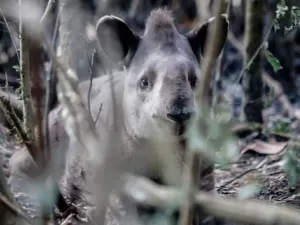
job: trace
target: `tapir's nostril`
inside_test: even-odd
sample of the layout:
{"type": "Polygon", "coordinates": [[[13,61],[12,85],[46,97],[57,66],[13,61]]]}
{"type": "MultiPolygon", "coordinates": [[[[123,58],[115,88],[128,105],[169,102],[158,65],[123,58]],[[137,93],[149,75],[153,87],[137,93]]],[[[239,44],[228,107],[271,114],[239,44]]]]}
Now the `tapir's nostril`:
{"type": "Polygon", "coordinates": [[[169,113],[168,112],[167,117],[180,125],[183,125],[192,117],[193,113],[189,112],[184,112],[177,111],[173,112],[169,113]]]}

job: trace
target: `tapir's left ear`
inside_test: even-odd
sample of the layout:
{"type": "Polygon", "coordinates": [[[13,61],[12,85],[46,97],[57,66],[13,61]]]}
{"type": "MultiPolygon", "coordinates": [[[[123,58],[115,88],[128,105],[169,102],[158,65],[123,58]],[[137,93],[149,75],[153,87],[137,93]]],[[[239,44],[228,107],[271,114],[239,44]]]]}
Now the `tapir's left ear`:
{"type": "MultiPolygon", "coordinates": [[[[192,49],[198,59],[200,56],[200,52],[203,56],[205,46],[207,39],[209,27],[214,23],[216,22],[216,18],[214,17],[210,19],[207,22],[192,30],[185,34],[190,44],[192,49]]],[[[227,15],[223,14],[221,16],[222,27],[223,31],[223,35],[220,38],[219,46],[217,46],[217,53],[216,58],[220,54],[222,50],[227,39],[227,35],[229,22],[228,23],[227,15]]]]}

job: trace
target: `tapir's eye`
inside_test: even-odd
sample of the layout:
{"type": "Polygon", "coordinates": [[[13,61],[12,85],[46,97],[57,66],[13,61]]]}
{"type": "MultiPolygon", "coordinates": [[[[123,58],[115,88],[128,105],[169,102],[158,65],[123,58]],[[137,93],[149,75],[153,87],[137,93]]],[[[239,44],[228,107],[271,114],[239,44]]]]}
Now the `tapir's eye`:
{"type": "Polygon", "coordinates": [[[156,78],[156,74],[154,70],[151,68],[149,69],[148,70],[144,72],[143,76],[140,78],[139,83],[139,88],[143,90],[150,90],[152,89],[156,78]]]}
{"type": "Polygon", "coordinates": [[[144,89],[150,86],[149,79],[148,81],[147,77],[143,77],[140,82],[141,88],[144,89]]]}
{"type": "Polygon", "coordinates": [[[194,88],[196,86],[197,82],[197,77],[195,73],[189,73],[188,78],[189,81],[192,88],[194,88]]]}

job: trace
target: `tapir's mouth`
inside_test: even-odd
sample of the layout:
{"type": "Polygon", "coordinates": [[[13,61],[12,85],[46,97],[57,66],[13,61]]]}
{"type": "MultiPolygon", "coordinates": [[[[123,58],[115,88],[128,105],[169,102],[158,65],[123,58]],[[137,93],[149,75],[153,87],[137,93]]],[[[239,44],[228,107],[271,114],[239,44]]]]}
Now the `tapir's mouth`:
{"type": "Polygon", "coordinates": [[[153,115],[153,118],[157,119],[161,121],[166,121],[164,122],[170,123],[174,125],[173,129],[172,134],[173,135],[180,138],[184,138],[183,137],[186,131],[186,126],[181,124],[176,123],[168,118],[162,117],[163,116],[153,115]]]}
{"type": "Polygon", "coordinates": [[[185,133],[185,126],[183,125],[178,125],[180,124],[176,125],[175,131],[175,135],[180,137],[181,136],[185,133]]]}

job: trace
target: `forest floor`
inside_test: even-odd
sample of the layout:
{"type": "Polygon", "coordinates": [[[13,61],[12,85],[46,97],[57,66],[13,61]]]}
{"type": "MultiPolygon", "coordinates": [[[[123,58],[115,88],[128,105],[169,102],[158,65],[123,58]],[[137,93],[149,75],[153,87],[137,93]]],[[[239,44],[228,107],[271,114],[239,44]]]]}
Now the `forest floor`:
{"type": "MultiPolygon", "coordinates": [[[[289,102],[287,98],[283,100],[275,97],[267,108],[265,108],[263,114],[265,122],[260,133],[255,129],[242,138],[238,138],[239,155],[236,160],[225,167],[216,166],[215,174],[216,178],[216,187],[219,194],[227,197],[248,198],[265,200],[273,204],[286,205],[290,205],[300,209],[300,199],[299,185],[299,181],[295,181],[295,185],[291,185],[291,177],[296,168],[287,167],[287,156],[292,158],[297,165],[299,161],[297,154],[292,155],[291,152],[297,152],[299,146],[298,142],[300,135],[300,126],[299,119],[291,118],[285,107],[284,100],[290,105],[289,109],[297,113],[299,106],[299,101],[293,104],[289,102]]],[[[239,97],[242,96],[241,89],[238,88],[234,95],[239,97]]],[[[232,89],[230,86],[225,93],[232,93],[232,89]]],[[[233,110],[240,112],[240,109],[237,110],[237,106],[232,106],[233,110]]],[[[271,85],[274,84],[272,80],[271,85]]]]}
{"type": "Polygon", "coordinates": [[[216,172],[216,184],[218,192],[222,195],[227,197],[234,196],[244,198],[250,195],[254,198],[268,201],[273,204],[281,204],[283,205],[290,204],[300,209],[300,195],[294,194],[289,188],[287,176],[283,168],[282,157],[278,155],[268,156],[261,156],[253,154],[253,155],[248,154],[225,170],[217,169],[216,172]],[[260,164],[262,166],[257,169],[260,164]]]}

